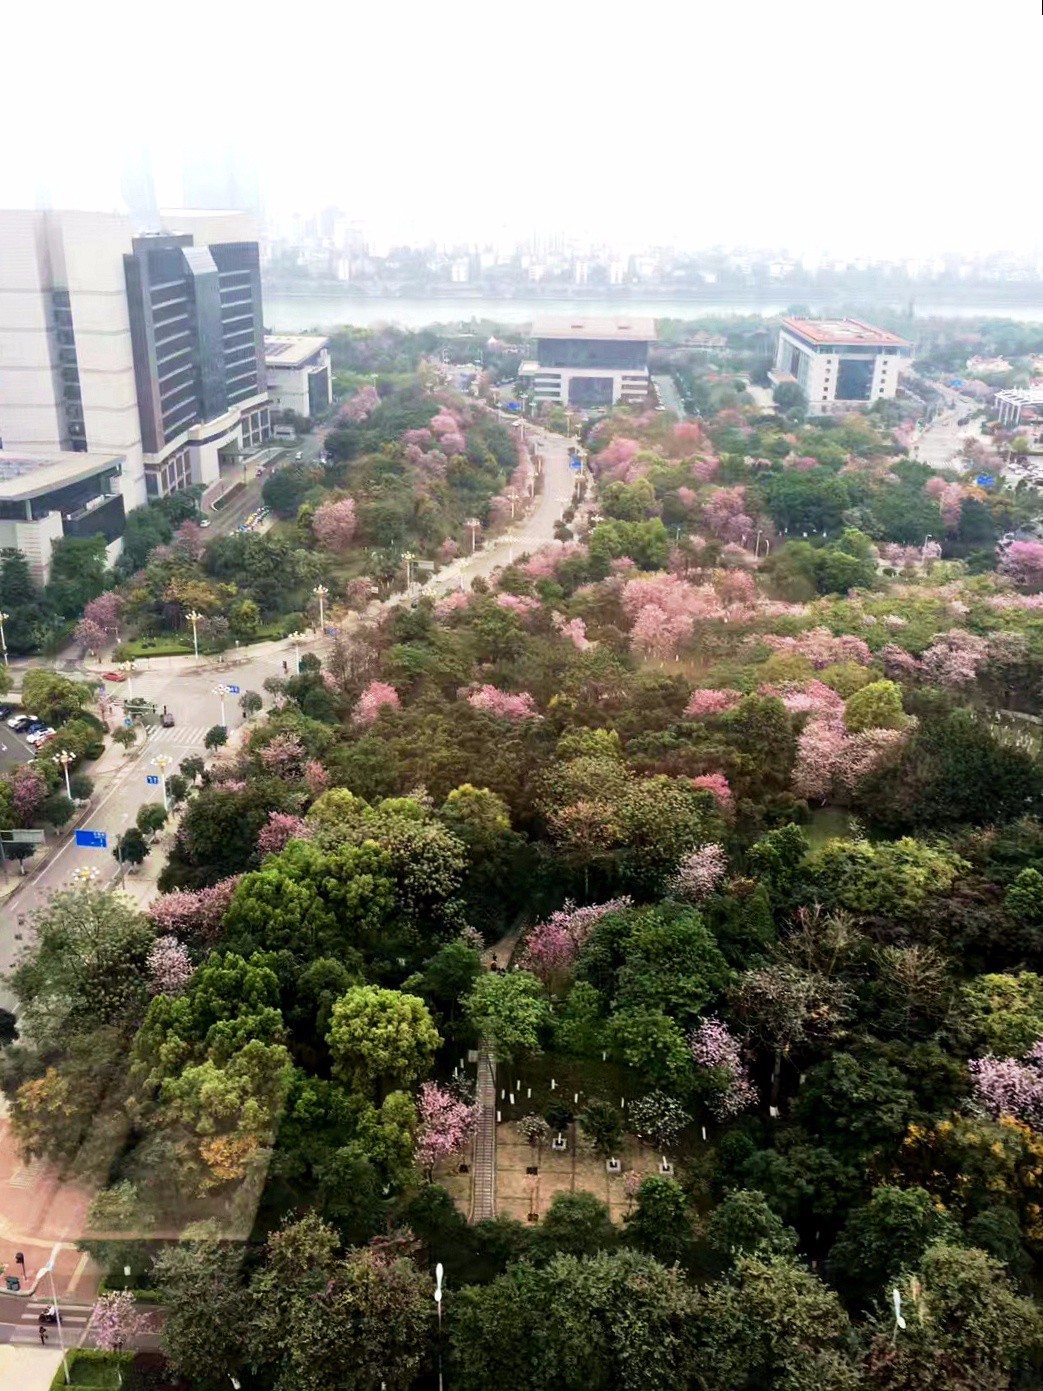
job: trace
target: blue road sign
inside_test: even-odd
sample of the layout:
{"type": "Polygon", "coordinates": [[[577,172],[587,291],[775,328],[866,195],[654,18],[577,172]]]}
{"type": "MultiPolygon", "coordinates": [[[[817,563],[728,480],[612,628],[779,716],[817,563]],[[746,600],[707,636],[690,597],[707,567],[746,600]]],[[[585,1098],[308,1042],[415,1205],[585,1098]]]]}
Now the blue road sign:
{"type": "Polygon", "coordinates": [[[148,785],[158,786],[160,781],[159,775],[146,775],[146,781],[148,785]]]}
{"type": "Polygon", "coordinates": [[[977,485],[986,488],[995,487],[995,479],[992,475],[981,474],[976,477],[975,481],[977,485]]]}
{"type": "Polygon", "coordinates": [[[570,459],[569,464],[570,470],[576,472],[582,472],[582,459],[574,457],[570,459]]]}
{"type": "Polygon", "coordinates": [[[134,721],[129,717],[125,717],[122,724],[126,727],[132,727],[134,721]]]}
{"type": "Polygon", "coordinates": [[[91,830],[76,830],[75,835],[75,844],[81,847],[107,849],[107,832],[91,830]]]}
{"type": "Polygon", "coordinates": [[[241,688],[237,685],[231,685],[231,683],[228,687],[229,694],[236,695],[240,694],[241,688]]]}

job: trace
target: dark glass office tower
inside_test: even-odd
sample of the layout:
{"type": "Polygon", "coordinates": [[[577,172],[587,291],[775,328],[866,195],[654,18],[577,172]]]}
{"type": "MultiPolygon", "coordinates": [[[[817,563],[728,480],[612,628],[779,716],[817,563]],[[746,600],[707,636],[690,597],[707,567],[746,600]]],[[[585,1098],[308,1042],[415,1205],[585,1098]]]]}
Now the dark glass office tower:
{"type": "Polygon", "coordinates": [[[135,238],[132,251],[124,260],[143,448],[147,454],[157,454],[189,427],[219,418],[234,406],[265,390],[261,293],[258,248],[256,242],[232,242],[196,247],[191,234],[158,234],[135,238]]]}

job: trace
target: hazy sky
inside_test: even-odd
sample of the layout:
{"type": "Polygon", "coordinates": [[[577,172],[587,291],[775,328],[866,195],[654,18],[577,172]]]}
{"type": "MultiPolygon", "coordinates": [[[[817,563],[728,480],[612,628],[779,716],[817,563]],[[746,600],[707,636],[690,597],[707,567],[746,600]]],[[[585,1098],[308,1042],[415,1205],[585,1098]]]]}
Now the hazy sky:
{"type": "Polygon", "coordinates": [[[115,207],[125,152],[144,141],[153,147],[161,202],[179,202],[181,157],[226,142],[253,153],[270,208],[307,211],[332,203],[384,233],[409,240],[474,240],[556,230],[615,243],[736,244],[879,256],[1031,249],[1042,244],[1035,189],[1042,23],[1036,1],[886,0],[858,7],[825,0],[636,6],[615,0],[533,0],[520,4],[355,4],[314,0],[298,6],[183,0],[169,6],[106,0],[30,4],[17,0],[5,12],[0,197],[6,206],[27,206],[46,185],[56,206],[115,207]]]}

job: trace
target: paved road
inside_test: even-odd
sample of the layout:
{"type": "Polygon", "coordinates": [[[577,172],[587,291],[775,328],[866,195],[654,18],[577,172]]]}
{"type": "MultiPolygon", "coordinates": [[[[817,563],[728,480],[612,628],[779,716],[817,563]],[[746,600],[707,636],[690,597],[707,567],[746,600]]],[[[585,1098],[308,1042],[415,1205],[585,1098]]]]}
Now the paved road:
{"type": "Polygon", "coordinates": [[[965,470],[966,462],[960,453],[968,437],[991,448],[990,438],[981,433],[981,419],[976,419],[963,426],[957,424],[958,420],[978,409],[976,402],[939,383],[932,383],[948,403],[921,432],[915,436],[911,448],[913,457],[937,469],[965,470]]]}
{"type": "MultiPolygon", "coordinates": [[[[116,746],[110,746],[101,760],[86,770],[95,782],[94,803],[85,827],[106,832],[111,848],[120,834],[133,824],[140,805],[160,799],[159,789],[145,779],[160,772],[154,760],[161,756],[172,760],[166,769],[168,776],[190,754],[204,754],[204,734],[221,720],[221,702],[215,688],[224,683],[260,693],[267,707],[264,679],[294,668],[294,647],[287,642],[262,644],[197,664],[192,658],[141,659],[130,683],[108,684],[108,696],[118,699],[131,694],[171,709],[177,721],[172,729],[155,728],[137,754],[128,757],[116,746]]],[[[495,538],[473,555],[459,558],[424,589],[438,594],[459,587],[553,538],[554,526],[571,500],[574,478],[568,467],[568,446],[563,437],[525,427],[537,437],[544,459],[544,487],[533,513],[508,535],[495,538]]],[[[111,884],[119,870],[111,850],[78,848],[68,833],[51,859],[36,872],[28,860],[26,880],[0,907],[0,975],[10,969],[29,934],[31,913],[44,906],[52,891],[72,886],[78,873],[97,869],[99,886],[111,884]]],[[[225,718],[230,731],[243,723],[237,694],[225,699],[225,718]]],[[[151,880],[128,877],[124,887],[142,902],[152,891],[151,880]]],[[[10,994],[0,986],[0,1006],[11,1007],[10,994]]],[[[323,642],[302,643],[301,650],[321,650],[323,642]]],[[[407,596],[397,593],[386,603],[403,603],[407,596]]],[[[18,871],[10,865],[7,872],[14,878],[18,871]]]]}
{"type": "Polygon", "coordinates": [[[661,404],[668,410],[676,414],[679,420],[684,420],[686,416],[684,405],[673,377],[667,374],[653,376],[653,382],[657,390],[661,404]]]}
{"type": "MultiPolygon", "coordinates": [[[[49,1307],[51,1299],[33,1296],[16,1306],[14,1299],[4,1299],[0,1314],[0,1343],[22,1344],[40,1346],[39,1315],[49,1307]]],[[[66,1303],[60,1300],[58,1306],[62,1326],[60,1332],[55,1324],[46,1325],[47,1348],[59,1348],[63,1338],[66,1349],[73,1349],[84,1341],[93,1304],[66,1303]]]]}

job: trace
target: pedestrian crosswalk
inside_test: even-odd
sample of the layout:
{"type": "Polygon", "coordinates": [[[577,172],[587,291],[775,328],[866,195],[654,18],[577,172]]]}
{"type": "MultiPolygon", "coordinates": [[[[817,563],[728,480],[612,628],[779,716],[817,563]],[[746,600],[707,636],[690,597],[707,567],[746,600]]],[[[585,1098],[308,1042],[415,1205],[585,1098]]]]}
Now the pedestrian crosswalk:
{"type": "Polygon", "coordinates": [[[205,735],[212,725],[176,725],[170,728],[155,727],[149,736],[148,747],[166,746],[181,749],[193,749],[203,752],[205,735]]]}
{"type": "Polygon", "coordinates": [[[51,1299],[33,1296],[25,1300],[5,1299],[0,1307],[0,1315],[10,1332],[9,1343],[32,1344],[60,1347],[63,1340],[66,1348],[78,1346],[82,1342],[92,1311],[92,1305],[59,1302],[58,1311],[61,1321],[61,1329],[54,1323],[40,1324],[40,1315],[50,1307],[51,1299]],[[45,1335],[41,1339],[41,1327],[45,1335]]]}

